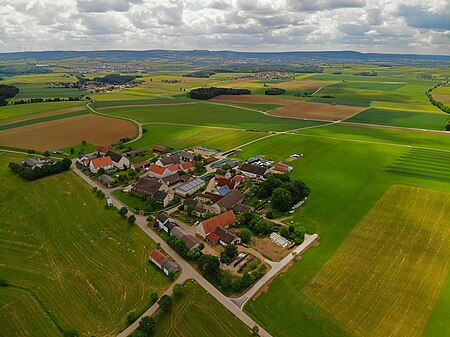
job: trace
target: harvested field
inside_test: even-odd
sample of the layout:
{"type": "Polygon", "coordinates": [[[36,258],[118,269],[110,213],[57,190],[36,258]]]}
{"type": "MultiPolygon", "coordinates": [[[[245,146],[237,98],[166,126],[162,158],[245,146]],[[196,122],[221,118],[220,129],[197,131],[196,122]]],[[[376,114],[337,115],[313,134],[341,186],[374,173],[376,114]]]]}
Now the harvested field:
{"type": "Polygon", "coordinates": [[[133,137],[136,132],[136,128],[134,124],[128,121],[105,117],[92,114],[91,114],[45,122],[6,130],[0,132],[0,145],[4,146],[40,150],[40,151],[59,149],[78,144],[83,140],[93,144],[109,144],[117,141],[123,137],[133,137]]]}
{"type": "Polygon", "coordinates": [[[421,336],[437,300],[450,268],[450,194],[416,187],[393,185],[387,191],[340,246],[334,255],[323,267],[304,290],[306,296],[358,336],[370,337],[387,336],[421,336]]]}
{"type": "Polygon", "coordinates": [[[294,118],[314,119],[323,120],[341,120],[346,119],[368,108],[363,107],[338,105],[331,105],[323,103],[305,102],[301,101],[270,112],[270,115],[287,117],[294,118]]]}
{"type": "Polygon", "coordinates": [[[307,80],[304,80],[300,81],[290,81],[282,82],[269,85],[272,87],[282,88],[288,90],[306,90],[315,91],[321,87],[328,85],[330,85],[336,83],[336,82],[327,81],[307,80]]]}
{"type": "Polygon", "coordinates": [[[274,243],[268,238],[263,238],[261,239],[256,237],[254,238],[253,238],[255,242],[255,249],[258,251],[266,257],[273,261],[279,261],[289,254],[291,250],[288,250],[274,243]]]}
{"type": "Polygon", "coordinates": [[[450,94],[440,93],[433,93],[433,98],[437,101],[441,102],[445,104],[450,104],[450,94]]]}
{"type": "Polygon", "coordinates": [[[268,114],[275,116],[279,116],[293,118],[313,119],[322,120],[339,120],[346,119],[368,108],[365,107],[340,105],[333,105],[322,103],[309,102],[279,97],[274,97],[250,95],[224,95],[213,98],[212,101],[232,103],[275,104],[284,105],[284,107],[272,111],[268,114]]]}
{"type": "Polygon", "coordinates": [[[31,120],[37,118],[45,117],[50,116],[54,116],[56,115],[70,113],[85,110],[85,106],[74,106],[76,107],[72,107],[64,109],[54,111],[45,113],[41,113],[37,114],[29,115],[23,117],[17,118],[12,119],[14,120],[8,120],[4,122],[0,122],[0,125],[14,123],[27,120],[31,120]]]}

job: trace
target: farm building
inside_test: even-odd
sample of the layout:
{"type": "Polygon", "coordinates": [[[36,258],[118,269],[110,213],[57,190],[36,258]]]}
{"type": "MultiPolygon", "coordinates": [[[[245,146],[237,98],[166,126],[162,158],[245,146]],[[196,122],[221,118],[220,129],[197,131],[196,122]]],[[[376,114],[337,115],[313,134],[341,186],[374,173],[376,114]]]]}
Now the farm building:
{"type": "Polygon", "coordinates": [[[235,166],[239,165],[239,162],[226,158],[225,158],[217,161],[212,164],[211,163],[211,168],[216,168],[214,169],[221,168],[227,164],[231,166],[231,167],[235,167],[235,166]]]}
{"type": "Polygon", "coordinates": [[[215,203],[219,201],[219,200],[223,198],[221,195],[210,192],[205,192],[197,196],[197,199],[202,202],[207,203],[215,203]]]}
{"type": "Polygon", "coordinates": [[[156,249],[154,249],[150,252],[149,257],[150,261],[151,261],[160,269],[167,275],[179,271],[179,266],[174,262],[167,257],[162,253],[156,249]]]}
{"type": "Polygon", "coordinates": [[[193,152],[196,154],[203,156],[209,157],[215,155],[221,151],[215,150],[217,149],[210,148],[206,146],[197,146],[193,148],[193,152]]]}
{"type": "Polygon", "coordinates": [[[236,236],[225,229],[221,227],[217,227],[214,232],[216,234],[219,236],[219,243],[224,246],[232,245],[236,245],[240,243],[241,243],[241,239],[237,237],[236,236]]]}
{"type": "Polygon", "coordinates": [[[233,210],[238,214],[246,212],[250,212],[254,209],[250,206],[239,203],[233,207],[233,210]]]}
{"type": "Polygon", "coordinates": [[[46,158],[34,159],[36,158],[28,158],[26,159],[20,163],[21,166],[31,168],[31,169],[40,168],[44,165],[52,165],[56,162],[52,160],[46,160],[46,158]]]}
{"type": "Polygon", "coordinates": [[[236,222],[236,218],[234,212],[231,210],[226,212],[208,219],[201,222],[197,227],[197,235],[204,239],[211,233],[214,232],[217,227],[221,227],[226,229],[230,226],[236,222]]]}
{"type": "Polygon", "coordinates": [[[249,177],[250,178],[256,178],[263,179],[269,174],[270,170],[268,167],[263,166],[259,166],[246,163],[243,163],[239,168],[240,172],[244,175],[249,177]]]}
{"type": "Polygon", "coordinates": [[[169,234],[171,234],[171,231],[177,226],[175,222],[167,213],[163,212],[162,212],[156,217],[156,221],[157,223],[159,228],[163,230],[169,234]]]}
{"type": "Polygon", "coordinates": [[[204,187],[205,183],[205,181],[199,178],[194,178],[176,187],[175,192],[179,195],[183,197],[186,197],[187,195],[191,195],[199,190],[204,187]]]}
{"type": "Polygon", "coordinates": [[[218,168],[215,172],[215,179],[227,179],[231,178],[232,175],[231,172],[221,169],[223,168],[218,168]]]}
{"type": "Polygon", "coordinates": [[[200,241],[191,235],[186,235],[180,239],[185,242],[186,246],[189,250],[196,248],[200,245],[200,241]]]}
{"type": "Polygon", "coordinates": [[[162,178],[170,175],[174,173],[166,167],[158,165],[159,164],[152,164],[149,169],[149,177],[162,178]]]}
{"type": "Polygon", "coordinates": [[[231,192],[230,188],[226,185],[222,186],[217,188],[217,193],[222,196],[225,196],[231,192]]]}
{"type": "Polygon", "coordinates": [[[106,157],[97,158],[92,160],[91,159],[90,166],[89,165],[91,172],[96,173],[97,173],[102,167],[105,171],[113,168],[113,162],[111,158],[111,157],[108,156],[106,157]]]}
{"type": "Polygon", "coordinates": [[[89,164],[89,159],[86,155],[82,154],[78,156],[76,160],[77,162],[78,163],[83,166],[88,166],[89,164]]]}
{"type": "Polygon", "coordinates": [[[114,183],[114,179],[108,175],[107,174],[103,174],[98,177],[98,180],[109,188],[113,186],[114,183]]]}
{"type": "Polygon", "coordinates": [[[146,151],[145,149],[141,148],[140,149],[132,150],[124,153],[124,157],[125,156],[129,158],[134,157],[141,155],[145,155],[146,151]]]}
{"type": "Polygon", "coordinates": [[[170,152],[171,150],[171,148],[166,147],[158,145],[156,145],[152,147],[152,151],[155,153],[165,154],[170,152]]]}
{"type": "Polygon", "coordinates": [[[145,177],[140,179],[136,185],[132,187],[131,192],[134,194],[144,197],[153,197],[157,202],[161,204],[165,207],[173,200],[174,196],[172,193],[168,193],[168,186],[165,184],[155,179],[145,177]]]}
{"type": "Polygon", "coordinates": [[[98,154],[105,155],[108,151],[112,149],[112,147],[108,145],[109,146],[96,146],[96,151],[98,154]]]}
{"type": "Polygon", "coordinates": [[[233,190],[233,191],[225,196],[217,202],[210,207],[210,211],[216,214],[219,214],[227,211],[228,210],[233,208],[236,204],[241,203],[244,199],[244,195],[238,190],[233,190]]]}
{"type": "Polygon", "coordinates": [[[133,163],[132,165],[132,169],[136,170],[143,169],[150,167],[151,163],[152,162],[147,161],[143,161],[141,162],[133,163]]]}
{"type": "Polygon", "coordinates": [[[281,172],[290,173],[293,169],[293,167],[280,162],[276,164],[275,163],[274,170],[281,172]]]}
{"type": "Polygon", "coordinates": [[[127,168],[131,167],[131,165],[130,161],[126,157],[111,150],[110,150],[106,152],[105,156],[109,156],[112,159],[114,167],[121,169],[125,167],[127,168]]]}
{"type": "Polygon", "coordinates": [[[169,186],[178,183],[180,180],[180,176],[177,174],[171,174],[171,175],[161,178],[160,179],[160,180],[169,186]]]}
{"type": "Polygon", "coordinates": [[[245,181],[245,177],[241,176],[242,175],[238,175],[230,179],[228,178],[218,178],[217,185],[218,187],[227,186],[231,189],[230,190],[237,188],[240,184],[241,182],[245,181]]]}

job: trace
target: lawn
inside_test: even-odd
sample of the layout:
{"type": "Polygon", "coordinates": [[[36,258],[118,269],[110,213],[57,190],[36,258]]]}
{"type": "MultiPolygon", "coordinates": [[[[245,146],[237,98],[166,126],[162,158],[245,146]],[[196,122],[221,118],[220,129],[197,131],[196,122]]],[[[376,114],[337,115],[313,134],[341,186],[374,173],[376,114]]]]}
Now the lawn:
{"type": "Polygon", "coordinates": [[[163,313],[159,312],[156,317],[157,321],[154,336],[157,337],[195,337],[199,336],[206,337],[231,337],[240,336],[238,337],[252,336],[249,328],[224,307],[213,297],[194,281],[188,281],[182,286],[182,291],[179,295],[175,295],[173,307],[169,313],[163,313]]]}
{"type": "Polygon", "coordinates": [[[439,114],[435,113],[420,112],[396,110],[392,110],[375,108],[371,108],[361,112],[346,121],[348,122],[372,124],[395,126],[425,129],[436,130],[444,130],[445,127],[450,120],[450,114],[443,113],[439,114]]]}
{"type": "Polygon", "coordinates": [[[192,148],[190,147],[203,145],[215,148],[221,151],[226,151],[238,146],[262,137],[266,136],[267,133],[228,129],[203,127],[195,127],[159,124],[154,124],[143,126],[146,131],[141,139],[132,143],[133,148],[139,148],[141,147],[148,148],[154,145],[162,145],[171,147],[177,149],[192,148]]]}
{"type": "Polygon", "coordinates": [[[356,335],[368,337],[401,336],[420,337],[437,300],[450,268],[450,194],[416,187],[393,185],[367,214],[338,249],[334,255],[304,289],[305,296],[335,318],[356,335]]]}
{"type": "Polygon", "coordinates": [[[82,101],[68,101],[66,102],[60,102],[38,103],[15,105],[11,105],[0,107],[0,122],[3,123],[3,122],[19,118],[23,118],[45,113],[56,112],[60,110],[64,113],[65,109],[82,105],[86,102],[82,101]]]}
{"type": "Polygon", "coordinates": [[[143,123],[153,123],[157,122],[189,124],[192,125],[217,126],[244,129],[253,129],[282,131],[322,124],[321,122],[309,121],[297,119],[279,118],[265,115],[261,113],[246,110],[228,106],[204,103],[198,103],[190,105],[146,107],[134,107],[103,110],[103,112],[108,114],[129,117],[137,120],[143,123]]]}
{"type": "Polygon", "coordinates": [[[148,206],[147,201],[142,199],[142,198],[131,193],[127,193],[123,192],[120,190],[115,190],[112,194],[129,207],[130,210],[134,210],[136,209],[143,210],[147,210],[148,206]]]}
{"type": "MultiPolygon", "coordinates": [[[[292,217],[293,224],[306,227],[309,232],[320,233],[319,247],[308,250],[300,261],[296,261],[289,271],[273,280],[268,291],[262,294],[255,300],[251,300],[244,310],[276,336],[293,336],[301,332],[303,336],[351,336],[345,326],[315,304],[309,301],[303,290],[322,267],[334,254],[341,243],[391,185],[395,183],[410,184],[450,192],[450,183],[425,177],[399,175],[389,173],[386,169],[409,151],[409,148],[389,145],[362,143],[347,140],[287,135],[279,135],[247,146],[236,155],[243,160],[255,155],[262,154],[276,161],[285,159],[294,153],[304,153],[304,156],[289,163],[294,167],[293,177],[303,179],[312,189],[310,199],[292,217]]],[[[449,312],[444,305],[437,315],[441,317],[449,312]]]]}
{"type": "Polygon", "coordinates": [[[74,173],[68,172],[31,182],[24,181],[12,173],[7,167],[8,162],[24,160],[22,156],[3,153],[0,157],[0,177],[3,187],[0,196],[0,212],[4,215],[0,232],[1,247],[0,256],[2,263],[0,267],[0,278],[8,281],[13,286],[2,288],[0,294],[3,305],[1,320],[9,323],[2,325],[2,336],[15,336],[23,330],[25,336],[61,336],[56,327],[78,330],[82,336],[114,336],[124,328],[127,314],[132,311],[141,312],[149,306],[151,292],[161,293],[170,285],[170,280],[148,261],[147,254],[156,245],[136,226],[131,226],[119,216],[116,210],[105,210],[105,202],[94,195],[89,187],[74,173]]]}

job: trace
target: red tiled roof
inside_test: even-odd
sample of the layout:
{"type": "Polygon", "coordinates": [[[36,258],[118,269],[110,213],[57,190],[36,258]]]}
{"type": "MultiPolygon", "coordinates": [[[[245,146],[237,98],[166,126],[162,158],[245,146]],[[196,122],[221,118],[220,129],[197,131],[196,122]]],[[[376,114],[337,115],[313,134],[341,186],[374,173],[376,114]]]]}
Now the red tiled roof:
{"type": "Polygon", "coordinates": [[[220,236],[214,232],[212,232],[206,236],[206,240],[207,239],[212,242],[218,242],[220,238],[220,236]]]}
{"type": "Polygon", "coordinates": [[[149,170],[151,171],[149,172],[152,172],[156,174],[161,175],[164,173],[166,168],[155,164],[154,164],[152,165],[151,165],[149,170]]]}
{"type": "Polygon", "coordinates": [[[181,168],[185,170],[188,170],[194,167],[194,163],[192,162],[185,162],[181,164],[180,163],[181,168]]]}
{"type": "Polygon", "coordinates": [[[180,165],[178,164],[174,164],[168,167],[167,168],[172,172],[176,172],[180,170],[180,165]]]}
{"type": "Polygon", "coordinates": [[[218,227],[225,227],[230,225],[236,222],[236,218],[234,213],[232,209],[228,211],[221,214],[206,220],[201,223],[201,225],[203,228],[206,235],[207,235],[212,232],[218,227]]]}
{"type": "Polygon", "coordinates": [[[109,145],[107,146],[96,146],[96,152],[106,153],[109,150],[113,148],[109,145]]]}
{"type": "Polygon", "coordinates": [[[112,162],[112,161],[111,157],[107,156],[108,157],[97,158],[92,160],[91,163],[94,168],[99,168],[114,164],[112,162]]]}
{"type": "Polygon", "coordinates": [[[134,163],[133,166],[135,168],[139,168],[145,166],[149,164],[149,162],[145,161],[141,161],[143,162],[134,163]]]}
{"type": "Polygon", "coordinates": [[[244,177],[240,175],[236,175],[233,179],[233,181],[235,185],[235,186],[243,181],[245,181],[245,177],[244,177]]]}
{"type": "Polygon", "coordinates": [[[154,260],[161,265],[166,260],[166,256],[158,250],[156,249],[154,249],[150,252],[149,257],[154,260]]]}
{"type": "Polygon", "coordinates": [[[158,145],[154,145],[152,149],[158,151],[166,151],[167,149],[166,147],[158,145]]]}

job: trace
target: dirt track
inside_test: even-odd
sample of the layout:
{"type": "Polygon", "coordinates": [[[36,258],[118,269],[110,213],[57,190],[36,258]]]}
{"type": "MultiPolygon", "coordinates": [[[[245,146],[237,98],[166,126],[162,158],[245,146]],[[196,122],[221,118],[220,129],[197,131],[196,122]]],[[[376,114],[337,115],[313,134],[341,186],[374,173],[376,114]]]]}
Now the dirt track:
{"type": "Polygon", "coordinates": [[[5,130],[0,132],[0,145],[19,148],[41,150],[41,151],[58,149],[79,144],[83,140],[93,144],[99,144],[104,145],[116,142],[123,137],[133,137],[136,132],[136,128],[134,124],[128,121],[105,117],[92,114],[78,116],[46,122],[5,130]]]}

